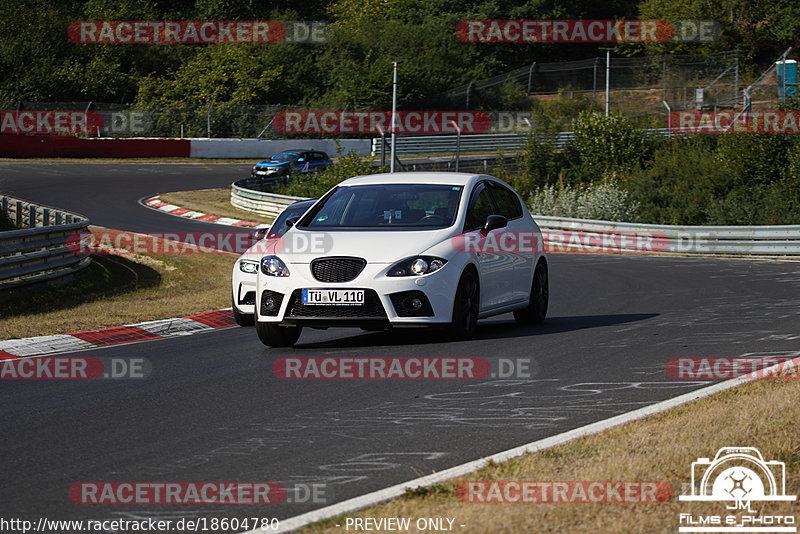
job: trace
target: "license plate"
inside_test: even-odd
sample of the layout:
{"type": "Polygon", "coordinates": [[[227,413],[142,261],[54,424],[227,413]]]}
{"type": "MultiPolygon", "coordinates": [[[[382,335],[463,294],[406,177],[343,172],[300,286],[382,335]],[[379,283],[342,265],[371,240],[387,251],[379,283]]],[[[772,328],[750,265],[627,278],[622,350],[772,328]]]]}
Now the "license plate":
{"type": "Polygon", "coordinates": [[[360,306],[364,304],[364,290],[328,289],[321,290],[315,289],[304,289],[302,293],[302,303],[309,305],[323,305],[346,306],[360,306]]]}

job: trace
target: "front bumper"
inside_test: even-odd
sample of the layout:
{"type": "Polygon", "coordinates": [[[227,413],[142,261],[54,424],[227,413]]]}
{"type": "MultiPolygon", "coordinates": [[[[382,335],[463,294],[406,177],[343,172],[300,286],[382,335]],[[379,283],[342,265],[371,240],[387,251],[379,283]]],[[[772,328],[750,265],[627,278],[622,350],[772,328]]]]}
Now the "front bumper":
{"type": "Polygon", "coordinates": [[[342,283],[323,283],[316,280],[311,273],[309,264],[290,264],[290,277],[271,277],[259,272],[257,296],[258,321],[287,325],[299,325],[325,328],[338,326],[361,327],[392,327],[446,324],[451,322],[454,296],[459,276],[451,276],[451,272],[456,272],[455,265],[447,265],[439,271],[421,277],[388,277],[384,275],[390,265],[385,264],[368,264],[360,275],[350,282],[342,283]],[[363,306],[311,305],[302,303],[302,289],[361,289],[366,293],[363,306]]]}
{"type": "MultiPolygon", "coordinates": [[[[257,283],[255,274],[239,273],[234,273],[232,285],[233,304],[239,313],[246,314],[255,314],[256,308],[255,304],[256,298],[257,283]]],[[[235,267],[238,271],[238,263],[235,267]]]]}
{"type": "Polygon", "coordinates": [[[265,177],[263,178],[276,177],[281,177],[289,174],[289,170],[285,167],[274,168],[266,168],[253,168],[251,172],[251,176],[265,177]]]}

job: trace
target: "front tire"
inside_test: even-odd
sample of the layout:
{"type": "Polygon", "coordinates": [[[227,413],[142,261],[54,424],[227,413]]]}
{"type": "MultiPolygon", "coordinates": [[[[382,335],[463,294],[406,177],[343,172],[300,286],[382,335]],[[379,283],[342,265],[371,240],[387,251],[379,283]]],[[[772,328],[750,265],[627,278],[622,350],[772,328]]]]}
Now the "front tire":
{"type": "Polygon", "coordinates": [[[261,342],[268,347],[289,347],[295,344],[299,338],[303,326],[285,327],[275,324],[260,322],[256,322],[256,331],[261,342]]]}
{"type": "Polygon", "coordinates": [[[449,326],[449,333],[450,337],[456,340],[463,340],[468,339],[474,336],[476,329],[480,300],[480,291],[478,279],[476,272],[472,269],[467,269],[462,275],[459,281],[454,299],[452,321],[449,326]]]}
{"type": "Polygon", "coordinates": [[[548,271],[547,264],[543,261],[539,261],[534,272],[528,307],[514,312],[514,318],[518,324],[540,324],[545,320],[547,312],[549,300],[549,290],[548,271]]]}

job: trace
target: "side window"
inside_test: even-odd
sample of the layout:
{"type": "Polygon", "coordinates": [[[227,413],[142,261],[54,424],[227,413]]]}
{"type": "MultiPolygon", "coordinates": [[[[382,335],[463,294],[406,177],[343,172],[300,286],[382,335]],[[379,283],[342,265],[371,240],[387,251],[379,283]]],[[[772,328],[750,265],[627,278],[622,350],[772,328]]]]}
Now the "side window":
{"type": "Polygon", "coordinates": [[[523,212],[518,198],[512,191],[498,184],[492,184],[491,187],[494,199],[499,209],[499,214],[504,216],[509,220],[515,219],[522,216],[523,212]]]}
{"type": "Polygon", "coordinates": [[[490,190],[482,182],[474,190],[470,202],[465,230],[473,230],[481,228],[489,215],[497,214],[497,210],[492,199],[490,190]]]}

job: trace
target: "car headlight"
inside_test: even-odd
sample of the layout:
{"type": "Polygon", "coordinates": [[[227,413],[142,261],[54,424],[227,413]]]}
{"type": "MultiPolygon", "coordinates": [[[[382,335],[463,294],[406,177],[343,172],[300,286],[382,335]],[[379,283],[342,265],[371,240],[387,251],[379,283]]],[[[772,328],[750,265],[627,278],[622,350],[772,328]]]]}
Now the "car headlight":
{"type": "Polygon", "coordinates": [[[436,257],[426,256],[420,256],[410,259],[404,260],[396,264],[389,269],[387,276],[393,277],[410,276],[420,276],[429,274],[437,271],[443,267],[447,262],[445,259],[436,257]]]}
{"type": "Polygon", "coordinates": [[[253,260],[239,260],[239,268],[242,272],[250,274],[256,274],[258,271],[258,262],[253,260]]]}
{"type": "Polygon", "coordinates": [[[267,256],[261,259],[261,269],[263,273],[269,276],[286,277],[290,275],[288,268],[282,260],[275,256],[267,256]]]}

